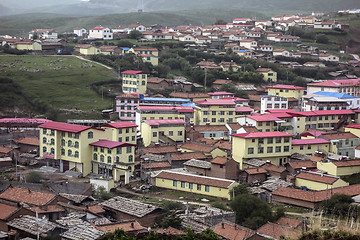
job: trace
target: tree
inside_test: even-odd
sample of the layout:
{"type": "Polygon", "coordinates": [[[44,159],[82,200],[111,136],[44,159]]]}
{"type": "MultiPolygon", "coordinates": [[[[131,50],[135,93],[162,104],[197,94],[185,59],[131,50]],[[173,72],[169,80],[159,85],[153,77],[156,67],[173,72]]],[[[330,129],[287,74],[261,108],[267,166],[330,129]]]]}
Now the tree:
{"type": "Polygon", "coordinates": [[[166,215],[162,220],[160,223],[160,226],[164,228],[168,228],[170,226],[177,229],[180,229],[182,225],[181,226],[182,220],[175,212],[171,212],[171,213],[166,215]]]}
{"type": "Polygon", "coordinates": [[[105,188],[102,186],[99,187],[93,191],[93,197],[97,199],[106,200],[107,200],[113,197],[113,195],[109,192],[107,192],[105,188]]]}
{"type": "Polygon", "coordinates": [[[219,19],[215,21],[214,25],[225,25],[228,23],[222,19],[219,19]]]}
{"type": "Polygon", "coordinates": [[[132,30],[129,34],[128,37],[131,39],[140,39],[142,37],[142,33],[140,31],[136,30],[132,30]]]}
{"type": "Polygon", "coordinates": [[[27,175],[27,179],[26,177],[27,182],[34,183],[41,183],[41,181],[43,178],[41,173],[36,171],[31,171],[33,172],[29,172],[27,175]]]}
{"type": "Polygon", "coordinates": [[[316,41],[317,43],[328,44],[329,42],[329,38],[324,34],[320,34],[316,36],[316,41]]]}
{"type": "Polygon", "coordinates": [[[267,203],[252,195],[246,194],[241,194],[236,196],[230,204],[230,207],[235,211],[236,215],[236,223],[252,229],[256,229],[264,224],[269,221],[273,219],[272,211],[267,203]]]}
{"type": "Polygon", "coordinates": [[[351,205],[352,202],[354,201],[351,196],[342,194],[335,194],[329,199],[322,202],[321,206],[325,213],[338,215],[340,216],[344,216],[349,212],[351,205]]]}
{"type": "Polygon", "coordinates": [[[230,190],[230,193],[231,197],[235,197],[241,194],[250,194],[250,191],[248,185],[244,184],[240,184],[236,186],[230,190]]]}

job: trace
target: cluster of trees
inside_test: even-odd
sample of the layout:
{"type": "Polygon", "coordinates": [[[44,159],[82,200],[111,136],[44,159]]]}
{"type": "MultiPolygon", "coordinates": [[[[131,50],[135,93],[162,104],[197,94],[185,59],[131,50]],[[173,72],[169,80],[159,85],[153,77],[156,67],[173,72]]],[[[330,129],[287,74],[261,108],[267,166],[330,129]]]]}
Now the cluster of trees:
{"type": "Polygon", "coordinates": [[[329,199],[323,202],[322,201],[321,208],[325,214],[328,214],[338,216],[342,218],[348,218],[359,219],[360,217],[360,207],[357,206],[352,204],[354,201],[351,196],[342,194],[335,194],[329,199]]]}

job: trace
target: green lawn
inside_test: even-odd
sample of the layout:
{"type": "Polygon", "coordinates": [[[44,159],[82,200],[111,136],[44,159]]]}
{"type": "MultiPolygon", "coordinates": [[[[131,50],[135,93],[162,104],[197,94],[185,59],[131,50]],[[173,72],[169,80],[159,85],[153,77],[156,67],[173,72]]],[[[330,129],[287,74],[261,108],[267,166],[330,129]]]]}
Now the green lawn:
{"type": "Polygon", "coordinates": [[[91,83],[112,79],[116,76],[109,70],[101,66],[78,59],[72,56],[40,56],[24,55],[20,56],[12,55],[1,55],[0,58],[0,77],[6,77],[14,80],[20,86],[22,91],[32,100],[38,99],[52,106],[56,109],[70,109],[75,107],[80,110],[87,111],[95,110],[98,111],[107,108],[111,106],[112,99],[104,99],[91,89],[91,83]]]}

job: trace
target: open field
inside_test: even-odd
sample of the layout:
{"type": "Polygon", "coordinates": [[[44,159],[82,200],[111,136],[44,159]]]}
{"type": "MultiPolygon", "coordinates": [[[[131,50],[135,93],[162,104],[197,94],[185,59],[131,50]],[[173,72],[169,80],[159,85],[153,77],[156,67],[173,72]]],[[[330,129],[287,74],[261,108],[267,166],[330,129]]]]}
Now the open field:
{"type": "Polygon", "coordinates": [[[19,56],[13,55],[0,55],[0,77],[12,79],[21,89],[24,94],[33,101],[36,100],[48,104],[55,109],[70,109],[75,108],[84,111],[90,111],[94,110],[98,111],[110,107],[112,99],[103,98],[91,89],[91,84],[97,82],[104,81],[116,78],[112,71],[97,64],[88,62],[77,58],[73,56],[41,56],[23,55],[19,56]]]}

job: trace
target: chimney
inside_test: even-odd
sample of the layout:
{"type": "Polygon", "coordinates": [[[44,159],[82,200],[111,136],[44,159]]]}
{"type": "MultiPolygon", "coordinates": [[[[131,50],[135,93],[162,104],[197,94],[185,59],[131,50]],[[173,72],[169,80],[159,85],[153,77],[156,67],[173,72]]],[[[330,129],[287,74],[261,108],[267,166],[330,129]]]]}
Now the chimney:
{"type": "Polygon", "coordinates": [[[28,189],[28,193],[31,193],[31,191],[29,187],[28,189]]]}
{"type": "Polygon", "coordinates": [[[155,147],[159,147],[160,144],[157,142],[156,144],[155,142],[155,147]]]}
{"type": "Polygon", "coordinates": [[[271,161],[270,160],[266,160],[266,164],[271,164],[271,161]]]}
{"type": "Polygon", "coordinates": [[[134,222],[131,222],[131,227],[134,228],[134,222]]]}
{"type": "Polygon", "coordinates": [[[225,229],[225,225],[223,221],[222,224],[222,228],[225,229]]]}
{"type": "Polygon", "coordinates": [[[180,149],[177,149],[177,152],[180,153],[182,152],[182,149],[178,148],[180,149]]]}

